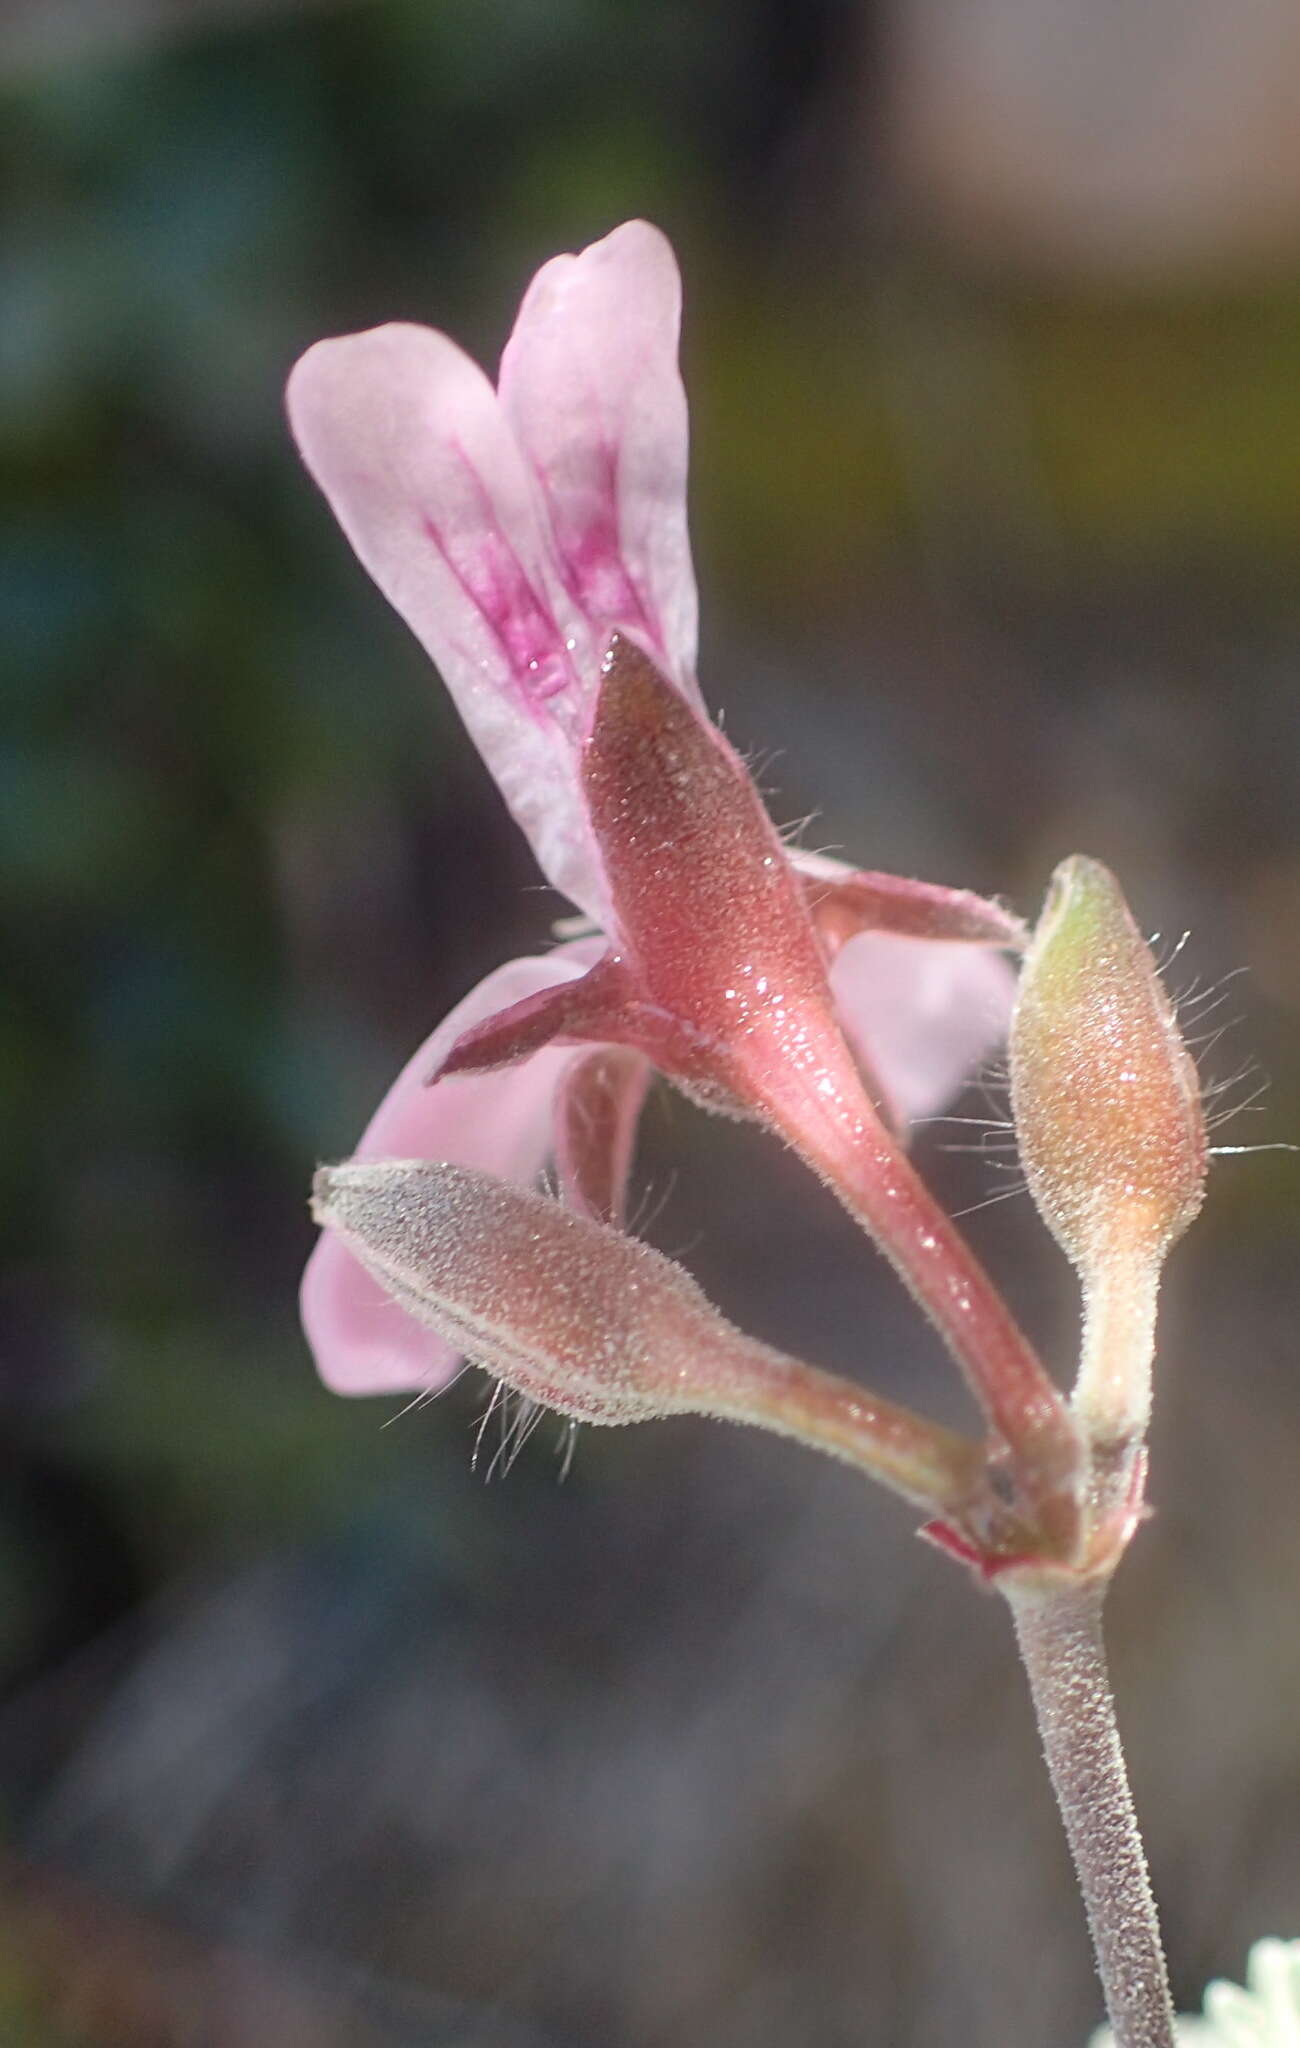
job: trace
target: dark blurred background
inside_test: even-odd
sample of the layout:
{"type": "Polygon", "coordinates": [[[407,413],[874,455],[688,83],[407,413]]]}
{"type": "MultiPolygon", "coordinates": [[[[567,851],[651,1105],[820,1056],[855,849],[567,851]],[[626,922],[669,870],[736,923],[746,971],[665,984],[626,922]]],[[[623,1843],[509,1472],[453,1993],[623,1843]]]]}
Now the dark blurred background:
{"type": "MultiPolygon", "coordinates": [[[[0,2042],[40,2048],[446,2045],[475,2048],[1081,2048],[1098,2010],[1088,1951],[1003,1614],[855,1478],[782,1444],[689,1422],[581,1440],[565,1484],[545,1427],[499,1484],[469,1470],[482,1381],[385,1428],[398,1403],[344,1404],[320,1390],[295,1321],[311,1165],[347,1151],[401,1059],[481,972],[539,941],[556,912],[424,659],[349,555],[286,440],[279,394],[293,356],[317,336],[397,316],[434,321],[492,362],[536,264],[641,212],[667,228],[683,260],[705,689],[740,744],[762,752],[778,815],[866,863],[1038,901],[1054,861],[1080,848],[1116,867],[1146,928],[1191,936],[1170,978],[1209,997],[1204,1055],[1233,1146],[1300,1135],[1300,6],[1074,0],[369,0],[10,0],[0,24],[0,412],[5,686],[0,815],[7,966],[0,1035],[5,1270],[0,1295],[0,2042]]],[[[1225,1159],[1168,1283],[1148,1525],[1111,1599],[1120,1703],[1182,2005],[1264,1933],[1300,1934],[1300,1173],[1274,1151],[1225,1159]]],[[[650,1230],[750,1329],[946,1414],[961,1414],[934,1342],[834,1205],[761,1137],[665,1097],[653,1103],[637,1180],[650,1230]]],[[[1073,1348],[1073,1282],[1024,1196],[977,1210],[968,1226],[1062,1374],[1073,1348]]],[[[958,1210],[1010,1184],[941,1125],[917,1136],[922,1167],[958,1210]]]]}

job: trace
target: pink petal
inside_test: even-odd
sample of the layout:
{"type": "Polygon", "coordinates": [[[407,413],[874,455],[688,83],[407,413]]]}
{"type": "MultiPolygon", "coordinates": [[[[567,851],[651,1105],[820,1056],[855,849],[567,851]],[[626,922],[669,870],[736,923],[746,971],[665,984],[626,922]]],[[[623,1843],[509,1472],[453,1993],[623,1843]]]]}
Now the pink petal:
{"type": "MultiPolygon", "coordinates": [[[[513,960],[486,977],[443,1021],[406,1065],[368,1126],[354,1155],[358,1160],[428,1158],[474,1166],[525,1186],[535,1178],[551,1149],[555,1094],[570,1064],[585,1057],[585,1048],[546,1048],[522,1064],[489,1074],[449,1078],[433,1088],[424,1084],[461,1032],[485,1015],[536,990],[582,974],[591,958],[591,942],[580,941],[545,956],[513,960]]],[[[399,1308],[332,1232],[324,1231],[307,1265],[301,1291],[302,1319],[321,1377],[334,1392],[353,1395],[395,1393],[435,1388],[451,1376],[457,1352],[399,1308]]]]}
{"type": "Polygon", "coordinates": [[[650,1063],[633,1049],[610,1045],[587,1051],[568,1068],[557,1093],[555,1124],[556,1166],[565,1205],[590,1218],[623,1229],[626,1223],[626,1195],[639,1120],[651,1076],[650,1063]]]}
{"type": "Polygon", "coordinates": [[[301,452],[362,562],[436,662],[483,757],[551,882],[598,919],[605,911],[596,859],[577,785],[575,753],[597,683],[600,648],[560,574],[536,481],[486,377],[448,337],[418,326],[395,324],[314,345],[295,367],[286,392],[290,421],[301,452]]]}
{"type": "Polygon", "coordinates": [[[698,702],[695,682],[697,603],[687,524],[688,418],[677,356],[681,309],[681,283],[672,249],[663,234],[643,221],[631,221],[577,255],[558,256],[539,271],[525,297],[499,371],[501,401],[544,491],[566,584],[579,608],[598,628],[629,627],[645,639],[675,684],[698,702]]]}
{"type": "Polygon", "coordinates": [[[927,941],[869,932],[846,941],[829,970],[844,1035],[863,1055],[888,1091],[900,1122],[936,1114],[952,1099],[964,1081],[1005,1038],[1015,989],[1015,972],[999,954],[957,941],[927,941]]]}

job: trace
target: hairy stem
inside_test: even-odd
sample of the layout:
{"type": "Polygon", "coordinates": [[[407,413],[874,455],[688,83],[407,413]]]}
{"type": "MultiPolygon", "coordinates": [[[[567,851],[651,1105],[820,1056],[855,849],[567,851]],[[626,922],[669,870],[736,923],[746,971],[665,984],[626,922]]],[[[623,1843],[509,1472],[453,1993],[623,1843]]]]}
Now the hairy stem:
{"type": "Polygon", "coordinates": [[[1101,1627],[1105,1581],[1077,1583],[1021,1580],[1009,1573],[1001,1586],[1008,1596],[1050,1773],[1077,1872],[1117,2048],[1175,2048],[1174,2020],[1156,1911],[1115,1718],[1101,1627]]]}
{"type": "Polygon", "coordinates": [[[1122,1245],[1085,1277],[1083,1348],[1072,1405],[1092,1446],[1113,1453],[1141,1444],[1150,1419],[1152,1374],[1160,1259],[1122,1245]]]}

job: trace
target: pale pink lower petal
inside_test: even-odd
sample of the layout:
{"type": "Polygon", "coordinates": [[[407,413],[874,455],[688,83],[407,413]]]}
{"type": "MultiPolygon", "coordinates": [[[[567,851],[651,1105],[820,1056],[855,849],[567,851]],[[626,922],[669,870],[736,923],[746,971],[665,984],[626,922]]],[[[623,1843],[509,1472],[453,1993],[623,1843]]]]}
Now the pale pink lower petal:
{"type": "Polygon", "coordinates": [[[598,682],[600,647],[560,573],[540,489],[487,378],[447,336],[417,326],[396,324],[316,344],[295,367],[286,393],[290,420],[302,454],[365,567],[435,660],[480,751],[551,882],[597,918],[608,913],[576,780],[575,754],[598,682]]]}
{"type": "Polygon", "coordinates": [[[1015,988],[1014,971],[1000,954],[959,942],[940,942],[869,933],[849,939],[838,952],[829,975],[845,1037],[862,1053],[888,1092],[895,1115],[904,1122],[938,1113],[1006,1035],[1015,988]]]}
{"type": "Polygon", "coordinates": [[[652,1071],[647,1059],[632,1048],[610,1045],[588,1050],[568,1068],[557,1092],[555,1123],[555,1157],[561,1195],[567,1205],[594,1220],[625,1228],[626,1196],[638,1126],[652,1071]]]}
{"type": "Polygon", "coordinates": [[[500,399],[545,493],[567,587],[592,623],[630,628],[643,637],[674,683],[696,700],[697,597],[689,546],[686,504],[688,445],[687,407],[677,361],[681,306],[680,279],[671,247],[657,228],[632,220],[579,254],[557,257],[542,268],[529,288],[501,362],[500,399]]]}
{"type": "MultiPolygon", "coordinates": [[[[424,1084],[460,1033],[486,1015],[538,989],[581,974],[592,959],[593,941],[580,941],[545,956],[514,960],[489,975],[449,1014],[405,1066],[367,1128],[354,1155],[358,1160],[428,1158],[473,1166],[519,1184],[531,1184],[551,1150],[554,1097],[568,1067],[586,1048],[545,1048],[520,1065],[489,1074],[452,1077],[431,1088],[424,1084]]],[[[323,1381],[338,1394],[362,1395],[432,1390],[447,1380],[456,1365],[455,1351],[400,1308],[331,1232],[324,1231],[308,1263],[300,1292],[303,1323],[323,1381]]]]}

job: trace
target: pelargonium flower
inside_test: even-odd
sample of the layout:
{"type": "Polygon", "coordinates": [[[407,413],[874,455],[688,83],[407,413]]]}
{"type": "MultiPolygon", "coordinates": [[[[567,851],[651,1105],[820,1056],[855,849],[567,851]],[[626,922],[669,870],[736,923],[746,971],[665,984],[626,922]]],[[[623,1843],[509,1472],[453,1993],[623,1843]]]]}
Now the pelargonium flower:
{"type": "MultiPolygon", "coordinates": [[[[567,1200],[617,1222],[649,1061],[707,1104],[769,1120],[834,1182],[839,1157],[879,1113],[894,1126],[937,1110],[1005,1028],[1012,979],[997,950],[1020,943],[1018,922],[980,898],[792,854],[778,839],[744,766],[706,715],[695,674],[697,604],[687,528],[687,409],[677,361],[681,285],[669,243],[646,222],[630,222],[580,254],[556,257],[532,281],[503,356],[497,388],[446,335],[400,323],[315,345],[294,369],[287,394],[291,424],[305,459],[364,565],[431,654],[545,875],[602,933],[499,968],[467,996],[406,1065],[363,1137],[356,1157],[442,1158],[527,1184],[554,1155],[567,1200]]],[[[446,1375],[452,1353],[391,1299],[327,1230],[304,1278],[304,1319],[323,1377],[339,1392],[364,1393],[426,1388],[446,1375]]]]}
{"type": "MultiPolygon", "coordinates": [[[[1178,2048],[1297,2048],[1300,2043],[1300,1942],[1263,1939],[1254,1944],[1247,1960],[1246,1989],[1221,1979],[1211,1983],[1204,1994],[1203,2017],[1180,2017],[1177,2023],[1178,2048]]],[[[1114,2048],[1113,2032],[1107,2026],[1094,2033],[1089,2048],[1114,2048]]]]}

